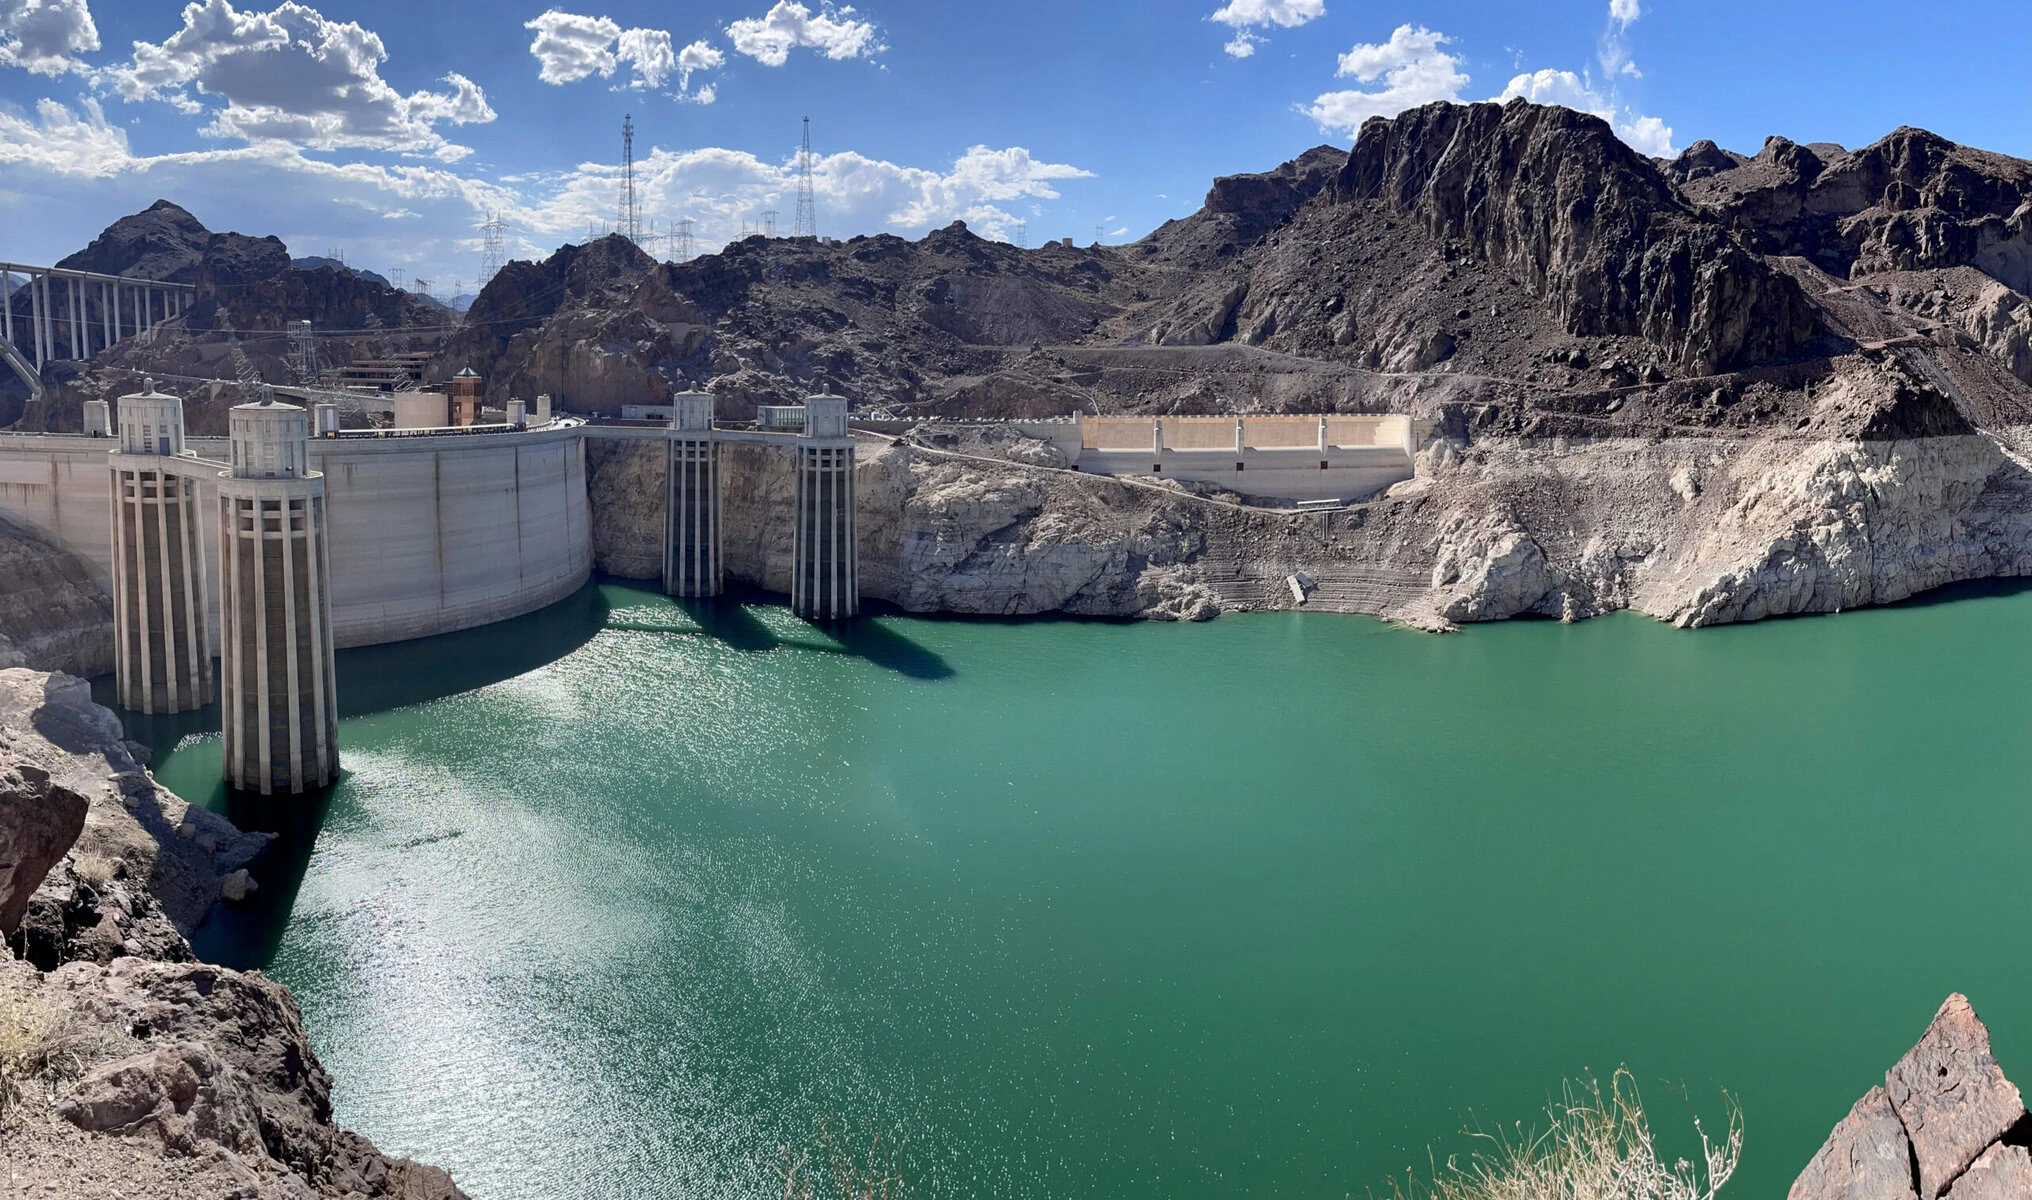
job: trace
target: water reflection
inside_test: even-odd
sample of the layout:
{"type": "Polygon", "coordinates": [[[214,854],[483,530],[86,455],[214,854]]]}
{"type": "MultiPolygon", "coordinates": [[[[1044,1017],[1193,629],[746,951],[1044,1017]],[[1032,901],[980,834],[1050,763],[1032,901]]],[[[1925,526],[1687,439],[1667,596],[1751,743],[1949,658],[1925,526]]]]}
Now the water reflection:
{"type": "MultiPolygon", "coordinates": [[[[745,654],[790,650],[856,657],[914,680],[949,680],[956,673],[943,657],[873,618],[827,625],[796,621],[763,594],[740,592],[712,600],[676,600],[621,584],[595,582],[541,611],[479,628],[399,643],[343,650],[336,657],[340,717],[350,720],[412,707],[517,679],[573,655],[605,630],[707,638],[745,654]]],[[[280,943],[334,795],[351,774],[343,769],[334,788],[302,796],[267,797],[230,790],[223,781],[220,705],[175,715],[146,715],[119,709],[113,677],[93,680],[94,698],[120,715],[127,738],[146,747],[153,761],[166,764],[159,779],[187,801],[225,816],[241,829],[278,835],[254,871],[261,889],[243,906],[218,906],[192,939],[199,956],[236,968],[265,967],[280,943]]]]}

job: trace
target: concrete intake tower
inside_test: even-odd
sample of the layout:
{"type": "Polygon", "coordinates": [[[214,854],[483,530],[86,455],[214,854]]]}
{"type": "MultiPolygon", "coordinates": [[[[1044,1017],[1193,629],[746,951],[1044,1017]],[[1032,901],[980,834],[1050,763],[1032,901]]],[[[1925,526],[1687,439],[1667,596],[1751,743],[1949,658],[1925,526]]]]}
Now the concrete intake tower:
{"type": "Polygon", "coordinates": [[[714,398],[707,393],[687,392],[674,396],[666,465],[664,591],[680,598],[707,598],[721,595],[723,584],[721,514],[722,508],[719,445],[714,433],[714,398]]]}
{"type": "Polygon", "coordinates": [[[231,470],[219,477],[220,524],[223,726],[226,782],[233,787],[262,794],[299,793],[332,784],[339,770],[325,476],[309,469],[309,416],[304,409],[271,401],[239,405],[230,412],[231,470]]]}
{"type": "Polygon", "coordinates": [[[797,443],[792,609],[796,615],[808,620],[848,619],[858,615],[858,558],[856,546],[855,442],[848,428],[848,400],[828,392],[805,400],[803,432],[797,443]]]}
{"type": "MultiPolygon", "coordinates": [[[[141,392],[118,400],[119,444],[110,457],[116,677],[121,705],[132,711],[151,714],[181,713],[203,707],[213,699],[212,651],[208,619],[209,593],[194,459],[186,457],[182,401],[177,397],[156,392],[151,379],[141,392]]],[[[103,402],[96,402],[100,409],[91,424],[103,430],[103,402]]]]}

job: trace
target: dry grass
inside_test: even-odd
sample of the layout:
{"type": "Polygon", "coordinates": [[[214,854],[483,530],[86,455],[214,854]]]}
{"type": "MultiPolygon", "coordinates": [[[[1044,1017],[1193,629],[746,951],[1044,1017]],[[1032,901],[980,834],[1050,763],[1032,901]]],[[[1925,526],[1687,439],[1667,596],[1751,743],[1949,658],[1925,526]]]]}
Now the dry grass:
{"type": "Polygon", "coordinates": [[[33,991],[0,985],[0,1123],[8,1120],[32,1087],[53,1085],[79,1076],[98,1050],[98,1039],[66,1008],[49,1002],[33,991]]]}
{"type": "Polygon", "coordinates": [[[849,1139],[829,1124],[820,1129],[817,1155],[809,1148],[795,1151],[783,1146],[774,1167],[782,1182],[781,1200],[902,1200],[911,1194],[902,1166],[908,1139],[899,1134],[870,1127],[857,1139],[849,1139]]]}
{"type": "Polygon", "coordinates": [[[1548,1127],[1541,1132],[1521,1128],[1502,1134],[1468,1131],[1485,1143],[1464,1162],[1454,1157],[1434,1166],[1429,1184],[1412,1177],[1389,1183],[1392,1200],[1712,1200],[1733,1174],[1739,1162],[1743,1136],[1740,1105],[1726,1095],[1728,1133],[1719,1143],[1712,1141],[1697,1116],[1692,1120],[1702,1146],[1702,1164],[1680,1159],[1668,1165],[1658,1153],[1634,1079],[1625,1068],[1613,1074],[1606,1096],[1598,1080],[1566,1084],[1561,1100],[1547,1107],[1548,1127]]]}

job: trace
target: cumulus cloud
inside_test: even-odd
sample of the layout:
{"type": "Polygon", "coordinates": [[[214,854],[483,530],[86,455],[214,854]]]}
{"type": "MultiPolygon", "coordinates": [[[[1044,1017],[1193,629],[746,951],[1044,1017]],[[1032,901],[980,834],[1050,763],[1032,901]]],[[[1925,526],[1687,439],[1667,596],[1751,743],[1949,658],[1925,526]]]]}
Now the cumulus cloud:
{"type": "Polygon", "coordinates": [[[539,80],[558,87],[578,81],[597,73],[605,77],[613,74],[619,64],[613,48],[623,32],[618,24],[606,17],[595,17],[550,10],[525,23],[524,28],[537,31],[529,51],[539,64],[539,80]]]}
{"type": "Polygon", "coordinates": [[[387,52],[379,36],[356,23],[331,21],[314,9],[288,1],[270,12],[236,11],[229,0],[205,0],[185,7],[182,28],[160,43],[134,42],[132,61],[108,69],[103,76],[126,101],[163,100],[190,114],[206,110],[200,97],[224,99],[204,133],[214,137],[285,141],[319,150],[372,149],[455,161],[471,152],[437,133],[438,124],[478,124],[496,119],[480,87],[456,72],[442,78],[449,90],[401,94],[378,75],[387,52]]]}
{"type": "MultiPolygon", "coordinates": [[[[523,25],[536,33],[529,50],[539,65],[539,80],[557,87],[597,75],[610,79],[622,65],[631,68],[633,78],[624,86],[630,90],[658,89],[675,73],[679,79],[677,99],[698,101],[700,93],[690,93],[690,77],[695,71],[719,67],[725,56],[705,42],[696,42],[677,52],[669,32],[645,28],[624,29],[611,18],[570,13],[552,8],[523,25]]],[[[706,103],[710,103],[710,89],[704,89],[706,103]]]]}
{"type": "Polygon", "coordinates": [[[1324,0],[1232,0],[1209,16],[1209,20],[1227,25],[1235,30],[1233,37],[1222,47],[1227,54],[1236,58],[1247,58],[1254,54],[1256,46],[1264,43],[1267,39],[1253,30],[1260,27],[1293,28],[1307,23],[1325,14],[1324,0]]]}
{"type": "Polygon", "coordinates": [[[71,71],[84,72],[90,69],[75,54],[101,48],[98,32],[85,0],[0,0],[0,66],[22,67],[32,73],[55,76],[71,71]]]}
{"type": "Polygon", "coordinates": [[[1383,86],[1323,93],[1302,110],[1325,129],[1351,135],[1371,116],[1392,116],[1410,107],[1441,100],[1455,100],[1471,78],[1460,70],[1461,58],[1441,48],[1454,40],[1443,34],[1407,24],[1399,26],[1386,43],[1358,44],[1340,57],[1337,75],[1365,84],[1379,83],[1383,86]]]}
{"type": "Polygon", "coordinates": [[[727,34],[736,51],[769,66],[785,65],[791,49],[810,48],[830,59],[841,60],[872,56],[885,50],[872,23],[856,19],[853,7],[835,8],[826,3],[816,16],[806,5],[790,0],[779,0],[763,17],[738,19],[727,27],[727,34]]]}
{"type": "Polygon", "coordinates": [[[1521,97],[1534,103],[1558,105],[1595,115],[1608,122],[1622,140],[1645,155],[1670,156],[1675,153],[1671,128],[1658,118],[1638,115],[1595,87],[1589,79],[1569,71],[1546,69],[1513,78],[1495,100],[1504,101],[1521,97]]]}

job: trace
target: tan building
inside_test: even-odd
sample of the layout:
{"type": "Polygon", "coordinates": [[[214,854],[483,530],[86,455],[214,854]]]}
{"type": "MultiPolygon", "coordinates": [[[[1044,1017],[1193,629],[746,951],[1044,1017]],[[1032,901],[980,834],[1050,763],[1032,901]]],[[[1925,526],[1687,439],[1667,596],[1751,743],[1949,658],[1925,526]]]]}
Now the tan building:
{"type": "Polygon", "coordinates": [[[483,379],[467,365],[446,383],[445,392],[450,408],[450,425],[458,427],[467,427],[480,423],[483,386],[483,379]]]}

